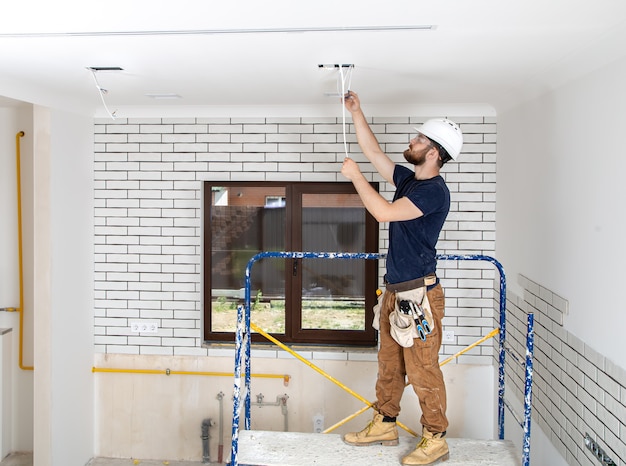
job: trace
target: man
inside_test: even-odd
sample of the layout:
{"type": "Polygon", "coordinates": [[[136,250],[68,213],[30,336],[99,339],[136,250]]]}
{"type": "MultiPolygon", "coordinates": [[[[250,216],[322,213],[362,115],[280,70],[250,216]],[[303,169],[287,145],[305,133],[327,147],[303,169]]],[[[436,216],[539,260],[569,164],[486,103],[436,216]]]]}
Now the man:
{"type": "Polygon", "coordinates": [[[405,375],[417,395],[422,411],[422,437],[415,450],[402,459],[403,465],[430,465],[449,459],[449,450],[444,436],[447,428],[445,384],[438,360],[442,334],[442,321],[444,314],[444,294],[436,274],[436,244],[449,210],[450,202],[449,190],[440,174],[440,168],[448,161],[457,157],[463,144],[462,133],[456,124],[446,119],[429,120],[420,127],[404,153],[405,160],[414,166],[414,170],[396,164],[383,152],[362,111],[358,95],[349,90],[344,99],[346,109],[351,113],[359,145],[364,154],[384,179],[397,187],[392,203],[385,199],[369,184],[354,161],[347,156],[340,172],[352,182],[367,210],[380,222],[389,222],[389,242],[385,280],[386,289],[381,300],[379,322],[380,342],[374,418],[363,431],[345,434],[344,442],[358,446],[375,444],[398,445],[396,418],[400,411],[400,402],[405,386],[405,375]]]}

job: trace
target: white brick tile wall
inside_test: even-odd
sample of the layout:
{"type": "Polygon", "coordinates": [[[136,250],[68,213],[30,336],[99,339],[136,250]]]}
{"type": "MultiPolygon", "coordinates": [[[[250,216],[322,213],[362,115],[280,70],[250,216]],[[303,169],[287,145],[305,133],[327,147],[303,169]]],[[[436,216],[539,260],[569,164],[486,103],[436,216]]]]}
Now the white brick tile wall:
{"type": "MultiPolygon", "coordinates": [[[[112,353],[195,355],[232,355],[232,350],[201,347],[201,189],[203,180],[345,181],[339,172],[344,154],[342,118],[134,118],[116,120],[98,119],[95,123],[95,227],[96,315],[98,320],[94,322],[97,351],[112,353]],[[114,334],[129,325],[128,319],[160,319],[159,335],[114,334]]],[[[454,118],[461,126],[467,140],[459,162],[447,164],[442,172],[452,191],[452,209],[438,245],[438,253],[493,254],[495,248],[496,122],[494,118],[470,117],[454,118]]],[[[490,330],[494,319],[491,295],[483,294],[492,288],[497,273],[482,274],[491,265],[440,264],[439,273],[446,288],[447,312],[445,323],[463,343],[475,341],[490,330]]],[[[384,149],[398,162],[403,162],[402,154],[416,126],[427,119],[410,117],[375,118],[369,120],[384,149]]],[[[360,154],[352,126],[348,124],[346,135],[351,156],[361,163],[365,177],[380,182],[381,195],[390,200],[393,195],[393,187],[386,184],[360,154]]],[[[490,364],[491,347],[478,348],[461,360],[490,364]]],[[[381,224],[380,239],[382,253],[388,245],[388,224],[381,224]]],[[[458,349],[456,345],[446,345],[443,352],[450,355],[458,349]]],[[[384,273],[384,260],[379,266],[381,278],[384,273]]],[[[560,302],[553,308],[560,311],[564,303],[560,302]]]]}

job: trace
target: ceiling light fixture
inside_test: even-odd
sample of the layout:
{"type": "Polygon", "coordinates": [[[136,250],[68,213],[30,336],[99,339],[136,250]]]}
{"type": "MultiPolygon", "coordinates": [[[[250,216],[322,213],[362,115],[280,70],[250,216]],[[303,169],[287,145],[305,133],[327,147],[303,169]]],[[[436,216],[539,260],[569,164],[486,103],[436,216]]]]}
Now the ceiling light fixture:
{"type": "Polygon", "coordinates": [[[67,37],[78,36],[76,37],[89,36],[143,36],[166,35],[202,35],[225,34],[253,34],[276,33],[295,33],[318,32],[366,32],[379,31],[383,32],[396,31],[416,31],[432,30],[436,29],[436,25],[390,25],[388,26],[348,26],[344,27],[338,26],[321,27],[283,28],[254,28],[246,29],[242,28],[226,29],[205,29],[183,30],[158,30],[136,31],[103,31],[81,32],[5,33],[0,33],[0,37],[57,37],[62,36],[67,37]]]}

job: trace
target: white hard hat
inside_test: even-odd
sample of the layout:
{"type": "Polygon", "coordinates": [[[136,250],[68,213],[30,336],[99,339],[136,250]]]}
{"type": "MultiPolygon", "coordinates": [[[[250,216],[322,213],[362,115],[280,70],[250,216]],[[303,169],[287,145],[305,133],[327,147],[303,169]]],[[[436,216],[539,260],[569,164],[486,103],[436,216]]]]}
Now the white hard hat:
{"type": "Polygon", "coordinates": [[[455,123],[447,119],[432,119],[427,121],[420,127],[414,129],[442,146],[448,153],[453,160],[456,160],[461,150],[463,143],[463,136],[459,126],[455,123]]]}

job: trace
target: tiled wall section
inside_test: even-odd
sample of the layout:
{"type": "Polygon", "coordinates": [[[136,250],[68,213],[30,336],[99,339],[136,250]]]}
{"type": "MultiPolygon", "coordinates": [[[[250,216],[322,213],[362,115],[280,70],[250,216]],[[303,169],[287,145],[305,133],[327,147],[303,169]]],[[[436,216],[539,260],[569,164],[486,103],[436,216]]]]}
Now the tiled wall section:
{"type": "MultiPolygon", "coordinates": [[[[201,186],[203,180],[347,181],[339,174],[344,155],[342,118],[232,118],[217,119],[197,118],[159,119],[100,119],[95,121],[95,291],[95,338],[97,351],[109,353],[181,355],[211,355],[215,349],[201,346],[201,186]],[[155,334],[132,334],[129,327],[135,319],[157,320],[159,331],[155,334]]],[[[495,248],[496,124],[492,117],[452,118],[460,124],[465,135],[465,144],[459,162],[445,165],[443,174],[452,192],[452,208],[438,247],[439,253],[492,255],[495,248]]],[[[493,283],[496,273],[490,264],[445,262],[439,266],[447,298],[446,328],[455,331],[455,342],[444,345],[444,354],[452,354],[493,329],[493,283]]],[[[370,122],[384,150],[400,162],[414,126],[427,118],[372,118],[370,122]]],[[[470,351],[461,362],[491,364],[491,343],[470,351]]],[[[349,123],[347,133],[350,153],[358,161],[365,161],[349,123]]],[[[381,252],[385,252],[388,240],[387,225],[383,223],[380,236],[381,252]]],[[[362,164],[366,178],[382,182],[369,164],[362,164]]],[[[383,182],[380,191],[390,200],[394,189],[383,182]]],[[[381,278],[384,265],[381,260],[381,278]]]]}
{"type": "MultiPolygon", "coordinates": [[[[520,297],[507,292],[507,312],[508,316],[507,341],[517,354],[525,355],[527,314],[533,312],[535,321],[534,362],[532,414],[533,423],[537,423],[569,465],[581,465],[600,464],[585,446],[583,440],[587,432],[616,464],[626,464],[626,372],[563,328],[563,317],[568,311],[568,301],[524,276],[519,276],[519,282],[524,290],[524,296],[520,297]]],[[[523,366],[507,363],[506,377],[514,382],[507,386],[507,397],[515,395],[521,404],[524,375],[523,366]]]]}

